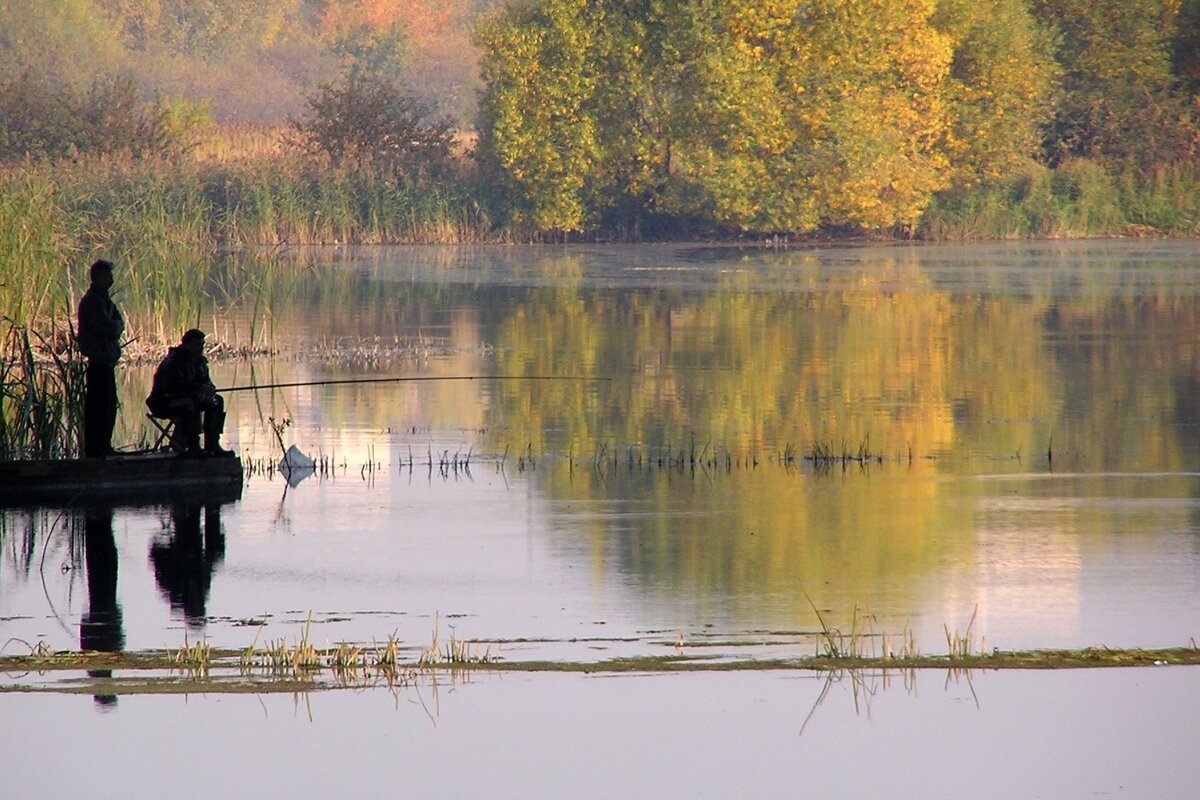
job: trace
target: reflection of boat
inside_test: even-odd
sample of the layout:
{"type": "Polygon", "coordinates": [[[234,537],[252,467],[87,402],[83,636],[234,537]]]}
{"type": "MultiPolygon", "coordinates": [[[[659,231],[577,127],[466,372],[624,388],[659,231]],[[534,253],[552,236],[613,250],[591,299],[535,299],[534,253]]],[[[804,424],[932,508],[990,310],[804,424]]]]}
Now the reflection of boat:
{"type": "Polygon", "coordinates": [[[81,501],[91,499],[114,499],[127,498],[141,502],[153,502],[157,498],[167,499],[179,492],[224,501],[240,498],[243,479],[242,462],[236,457],[185,458],[171,453],[146,453],[115,456],[105,459],[36,460],[0,461],[0,505],[17,505],[51,501],[81,501]]]}

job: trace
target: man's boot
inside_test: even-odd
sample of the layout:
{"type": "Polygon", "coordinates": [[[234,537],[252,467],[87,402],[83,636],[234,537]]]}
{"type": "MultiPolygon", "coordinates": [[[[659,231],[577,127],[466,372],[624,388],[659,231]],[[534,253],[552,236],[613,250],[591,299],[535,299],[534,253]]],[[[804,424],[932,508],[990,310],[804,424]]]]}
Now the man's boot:
{"type": "Polygon", "coordinates": [[[204,422],[205,426],[205,446],[204,450],[206,454],[216,456],[233,456],[233,451],[222,447],[220,443],[226,416],[223,408],[210,409],[206,414],[204,422]]]}

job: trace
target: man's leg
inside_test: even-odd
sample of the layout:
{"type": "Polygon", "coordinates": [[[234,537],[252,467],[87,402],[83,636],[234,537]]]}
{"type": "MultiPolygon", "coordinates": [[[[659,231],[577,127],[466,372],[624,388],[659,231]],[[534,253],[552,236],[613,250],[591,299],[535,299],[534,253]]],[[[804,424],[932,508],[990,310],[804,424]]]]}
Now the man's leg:
{"type": "Polygon", "coordinates": [[[112,452],[111,439],[116,417],[116,395],[115,368],[89,359],[86,369],[85,378],[84,423],[84,457],[103,457],[112,452]]]}
{"type": "Polygon", "coordinates": [[[109,454],[116,452],[112,446],[112,438],[115,428],[119,404],[115,374],[115,367],[106,368],[105,379],[104,404],[102,426],[105,451],[109,454]]]}
{"type": "Polygon", "coordinates": [[[197,410],[191,410],[183,409],[174,411],[174,419],[176,426],[176,437],[183,446],[185,454],[195,455],[200,453],[201,413],[197,410]]]}
{"type": "Polygon", "coordinates": [[[205,407],[204,418],[205,452],[216,455],[230,454],[231,451],[224,449],[220,443],[226,418],[223,399],[218,395],[214,395],[209,405],[205,407]]]}

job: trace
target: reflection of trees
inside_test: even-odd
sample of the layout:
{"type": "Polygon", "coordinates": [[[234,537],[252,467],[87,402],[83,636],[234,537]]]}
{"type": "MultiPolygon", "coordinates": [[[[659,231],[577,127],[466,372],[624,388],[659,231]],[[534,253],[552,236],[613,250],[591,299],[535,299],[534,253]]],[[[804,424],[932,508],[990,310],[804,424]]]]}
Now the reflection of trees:
{"type": "Polygon", "coordinates": [[[798,587],[845,581],[861,586],[923,574],[971,544],[961,533],[973,529],[972,503],[940,499],[936,460],[1019,458],[1035,469],[1045,469],[1047,447],[1114,469],[1132,451],[1140,467],[1195,469],[1197,460],[1188,389],[1172,393],[1166,387],[1195,385],[1198,371],[1196,301],[1192,295],[1147,301],[1119,295],[1082,277],[1084,291],[1063,293],[1062,286],[1030,284],[1017,294],[993,294],[984,274],[978,291],[943,291],[911,264],[875,263],[826,276],[819,291],[754,292],[734,284],[709,291],[564,289],[525,289],[483,326],[495,332],[499,372],[614,376],[612,383],[497,385],[496,450],[517,432],[530,438],[534,451],[576,456],[585,468],[539,473],[542,488],[557,498],[596,499],[654,509],[615,532],[604,520],[591,523],[599,559],[617,562],[660,583],[717,589],[726,598],[759,591],[798,594],[798,587]],[[871,451],[894,457],[885,481],[856,475],[854,491],[844,491],[837,477],[825,481],[770,468],[696,477],[693,487],[615,472],[603,481],[586,465],[596,452],[640,451],[697,446],[765,460],[792,444],[802,453],[818,441],[853,450],[868,436],[871,451]],[[1175,404],[1190,426],[1161,415],[1162,404],[1175,404]]]}
{"type": "Polygon", "coordinates": [[[1150,296],[1111,298],[1089,304],[1057,305],[1050,321],[1054,334],[1048,337],[1046,358],[1063,386],[1062,418],[1070,424],[1069,446],[1088,455],[1088,461],[1107,469],[1194,470],[1200,467],[1197,428],[1200,424],[1196,388],[1200,383],[1200,310],[1194,297],[1150,296]]]}
{"type": "Polygon", "coordinates": [[[292,272],[272,309],[277,331],[311,340],[347,336],[427,336],[456,343],[464,352],[420,364],[307,364],[311,378],[361,376],[380,372],[566,374],[613,380],[593,382],[505,382],[471,391],[449,384],[343,390],[309,398],[329,427],[388,428],[410,418],[481,433],[475,451],[575,455],[576,467],[539,462],[538,486],[556,499],[595,500],[648,508],[615,534],[604,521],[590,522],[598,564],[613,560],[662,583],[718,589],[725,596],[781,590],[807,608],[796,587],[869,577],[869,585],[928,572],[940,559],[967,560],[963,532],[979,527],[967,498],[940,498],[936,473],[961,458],[1022,459],[1021,469],[1046,469],[1045,451],[1053,443],[1055,469],[1082,458],[1087,469],[1199,469],[1200,305],[1182,270],[1097,258],[1098,246],[1078,252],[1065,245],[984,246],[971,250],[901,248],[837,249],[820,253],[753,253],[746,273],[738,273],[737,254],[716,259],[729,279],[707,272],[713,257],[670,251],[694,276],[656,287],[619,276],[609,288],[601,261],[611,257],[662,265],[653,248],[608,252],[443,250],[382,254],[358,268],[292,272]],[[855,450],[867,437],[870,450],[892,458],[884,480],[861,474],[817,478],[772,467],[666,480],[615,470],[604,480],[588,465],[596,452],[653,456],[669,445],[677,452],[693,447],[764,461],[790,446],[801,453],[819,442],[855,450]],[[495,356],[468,351],[479,342],[494,344],[495,356]]]}

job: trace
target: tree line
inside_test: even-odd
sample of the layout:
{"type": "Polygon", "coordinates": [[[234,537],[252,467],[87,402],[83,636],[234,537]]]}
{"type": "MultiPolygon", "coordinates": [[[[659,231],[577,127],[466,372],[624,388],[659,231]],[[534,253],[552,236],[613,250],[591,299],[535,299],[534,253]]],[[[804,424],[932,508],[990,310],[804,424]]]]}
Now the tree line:
{"type": "Polygon", "coordinates": [[[338,79],[348,68],[365,68],[391,79],[407,82],[443,112],[463,121],[469,119],[476,94],[471,26],[487,0],[0,0],[0,80],[27,72],[48,83],[67,85],[81,92],[97,80],[104,82],[119,76],[133,80],[145,94],[206,105],[219,122],[275,122],[302,111],[305,97],[319,85],[338,79]]]}
{"type": "Polygon", "coordinates": [[[1200,163],[1200,2],[1187,0],[550,0],[508,4],[485,17],[478,29],[485,89],[480,108],[480,156],[512,200],[511,220],[538,230],[583,231],[599,228],[714,227],[735,231],[809,232],[819,227],[912,230],[935,197],[998,181],[1032,163],[1055,167],[1076,159],[1092,159],[1108,170],[1151,181],[1161,169],[1183,169],[1194,175],[1200,163]]]}
{"type": "Polygon", "coordinates": [[[1130,226],[1184,234],[1200,232],[1200,0],[506,0],[31,0],[25,4],[0,0],[0,160],[75,158],[94,152],[173,157],[188,152],[206,120],[290,122],[284,136],[337,167],[385,172],[398,180],[449,181],[509,237],[615,236],[629,238],[861,231],[937,236],[991,224],[994,235],[1118,231],[1130,226]]]}

